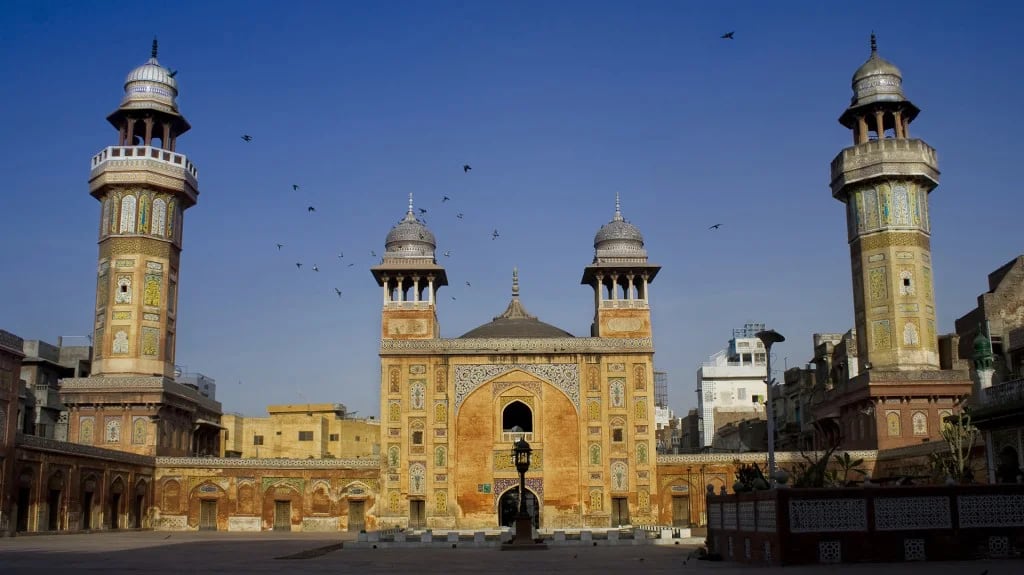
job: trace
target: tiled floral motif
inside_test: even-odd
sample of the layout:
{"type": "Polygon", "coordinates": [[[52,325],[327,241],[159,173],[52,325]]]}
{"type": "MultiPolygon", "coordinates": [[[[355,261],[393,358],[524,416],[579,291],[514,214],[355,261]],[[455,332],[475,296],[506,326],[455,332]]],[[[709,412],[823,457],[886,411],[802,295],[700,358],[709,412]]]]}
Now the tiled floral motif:
{"type": "Polygon", "coordinates": [[[923,538],[906,538],[904,541],[904,561],[921,561],[926,560],[925,547],[925,543],[923,538]]]}
{"type": "Polygon", "coordinates": [[[904,325],[903,334],[903,343],[907,346],[916,346],[920,345],[919,332],[916,324],[912,321],[906,321],[904,325]]]}
{"type": "Polygon", "coordinates": [[[885,300],[887,296],[886,275],[886,267],[873,268],[869,270],[869,291],[870,299],[877,302],[885,300]]]}
{"type": "Polygon", "coordinates": [[[958,497],[959,527],[963,528],[982,527],[1007,527],[1024,526],[1024,495],[962,495],[958,497]]]}
{"type": "Polygon", "coordinates": [[[623,492],[628,490],[628,468],[627,464],[621,461],[613,462],[610,469],[611,481],[611,487],[613,491],[623,492]]]}
{"type": "Polygon", "coordinates": [[[915,290],[912,271],[906,269],[899,272],[899,294],[903,296],[911,295],[915,295],[915,290]]]}
{"type": "Polygon", "coordinates": [[[819,555],[819,563],[828,564],[841,563],[841,541],[822,541],[818,543],[819,555]]]}
{"type": "Polygon", "coordinates": [[[872,322],[872,349],[875,350],[885,351],[891,349],[892,345],[890,324],[889,320],[878,320],[872,322]]]}
{"type": "Polygon", "coordinates": [[[755,502],[752,501],[739,502],[738,515],[739,513],[739,530],[747,532],[753,532],[755,529],[755,502]]]}
{"type": "Polygon", "coordinates": [[[880,531],[934,529],[948,529],[952,528],[949,498],[944,496],[921,496],[919,497],[879,497],[874,500],[875,518],[875,529],[880,531]]]}
{"type": "Polygon", "coordinates": [[[756,506],[757,512],[757,531],[762,532],[775,532],[777,528],[776,509],[776,501],[772,500],[766,500],[764,501],[758,501],[756,506]]]}
{"type": "MultiPolygon", "coordinates": [[[[495,478],[493,482],[493,488],[492,492],[493,498],[493,508],[497,509],[498,502],[501,497],[508,489],[519,486],[519,478],[495,478]]],[[[544,501],[544,493],[543,480],[540,478],[531,478],[527,477],[525,487],[530,491],[534,493],[538,501],[544,501]]]]}
{"type": "Polygon", "coordinates": [[[465,398],[477,388],[486,382],[511,371],[519,370],[533,375],[550,383],[565,394],[579,410],[580,404],[579,384],[580,376],[577,364],[487,364],[483,365],[460,365],[455,367],[455,409],[458,410],[465,398]]]}
{"type": "Polygon", "coordinates": [[[850,531],[867,531],[866,501],[862,499],[801,499],[790,501],[790,529],[794,533],[850,531]]]}
{"type": "Polygon", "coordinates": [[[625,404],[625,378],[621,377],[609,378],[609,387],[610,407],[615,408],[622,408],[625,404]]]}

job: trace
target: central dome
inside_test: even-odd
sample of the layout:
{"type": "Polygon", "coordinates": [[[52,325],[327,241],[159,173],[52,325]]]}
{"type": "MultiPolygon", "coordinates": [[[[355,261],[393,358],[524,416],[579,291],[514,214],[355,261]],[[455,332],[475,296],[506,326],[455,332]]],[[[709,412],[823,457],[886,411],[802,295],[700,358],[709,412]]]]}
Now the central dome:
{"type": "Polygon", "coordinates": [[[490,322],[477,327],[459,337],[462,338],[559,338],[574,337],[571,333],[546,323],[540,321],[534,316],[528,313],[519,301],[518,271],[513,269],[513,288],[512,299],[505,311],[490,322]]]}

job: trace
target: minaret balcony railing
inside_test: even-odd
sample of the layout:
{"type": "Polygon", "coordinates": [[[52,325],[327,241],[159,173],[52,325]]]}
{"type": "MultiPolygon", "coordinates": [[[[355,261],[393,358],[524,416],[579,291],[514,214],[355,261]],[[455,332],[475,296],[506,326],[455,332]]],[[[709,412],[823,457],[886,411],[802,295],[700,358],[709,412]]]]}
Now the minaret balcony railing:
{"type": "Polygon", "coordinates": [[[841,151],[831,162],[831,184],[833,195],[840,193],[845,186],[860,181],[880,176],[924,177],[937,185],[939,176],[937,157],[935,150],[921,139],[902,139],[875,140],[849,147],[841,151]]]}
{"type": "Polygon", "coordinates": [[[94,172],[102,168],[107,163],[122,162],[145,159],[150,161],[154,161],[174,167],[179,168],[191,176],[193,183],[198,179],[198,173],[196,168],[190,160],[183,154],[151,146],[108,146],[92,158],[91,167],[94,172]]]}
{"type": "Polygon", "coordinates": [[[1020,402],[1024,401],[1024,378],[1020,378],[988,387],[984,391],[984,404],[1007,404],[1020,402]]]}
{"type": "Polygon", "coordinates": [[[411,309],[416,310],[427,310],[431,308],[431,302],[427,301],[393,301],[385,303],[384,308],[386,310],[407,310],[411,309]]]}
{"type": "Polygon", "coordinates": [[[601,300],[600,305],[601,309],[648,309],[649,307],[648,300],[636,299],[634,300],[601,300]]]}

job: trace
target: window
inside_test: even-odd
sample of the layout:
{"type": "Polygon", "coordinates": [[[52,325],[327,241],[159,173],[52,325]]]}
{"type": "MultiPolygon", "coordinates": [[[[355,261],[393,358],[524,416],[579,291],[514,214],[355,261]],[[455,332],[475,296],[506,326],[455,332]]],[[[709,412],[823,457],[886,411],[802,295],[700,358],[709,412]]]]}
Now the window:
{"type": "Polygon", "coordinates": [[[355,441],[358,442],[360,441],[360,436],[358,435],[355,436],[355,441]]]}
{"type": "Polygon", "coordinates": [[[264,436],[260,435],[255,435],[253,441],[253,445],[263,445],[264,443],[264,436]]]}
{"type": "Polygon", "coordinates": [[[313,431],[299,431],[298,436],[298,441],[313,441],[313,431]]]}
{"type": "Polygon", "coordinates": [[[511,401],[504,409],[502,413],[502,431],[509,432],[518,426],[523,432],[533,432],[532,421],[532,413],[529,407],[524,403],[520,401],[511,401]]]}
{"type": "Polygon", "coordinates": [[[740,400],[746,400],[747,396],[747,390],[744,388],[738,388],[737,391],[737,399],[740,400]]]}
{"type": "Polygon", "coordinates": [[[623,429],[621,428],[616,428],[612,430],[612,442],[623,442],[624,438],[623,429]]]}
{"type": "MultiPolygon", "coordinates": [[[[329,441],[339,441],[339,434],[330,434],[329,437],[329,441]]],[[[358,442],[358,435],[356,439],[358,442]]]]}
{"type": "Polygon", "coordinates": [[[412,436],[412,443],[415,445],[423,445],[423,431],[416,430],[418,431],[413,431],[412,436]]]}

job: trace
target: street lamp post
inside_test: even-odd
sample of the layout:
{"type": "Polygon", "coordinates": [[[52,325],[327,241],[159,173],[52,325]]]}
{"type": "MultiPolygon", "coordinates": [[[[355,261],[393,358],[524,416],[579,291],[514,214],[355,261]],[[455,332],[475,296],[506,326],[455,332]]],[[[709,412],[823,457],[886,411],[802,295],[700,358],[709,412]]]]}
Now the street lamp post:
{"type": "Polygon", "coordinates": [[[519,488],[519,507],[516,519],[516,534],[512,544],[532,544],[532,520],[526,506],[525,474],[530,466],[532,450],[528,442],[521,436],[519,440],[514,443],[511,455],[520,477],[519,488]]]}
{"type": "Polygon", "coordinates": [[[774,410],[772,404],[772,393],[774,382],[771,370],[771,348],[773,344],[785,341],[785,337],[774,330],[763,330],[754,334],[763,344],[766,350],[766,408],[768,451],[768,477],[771,484],[775,485],[775,473],[776,469],[775,458],[775,425],[774,410]]]}

